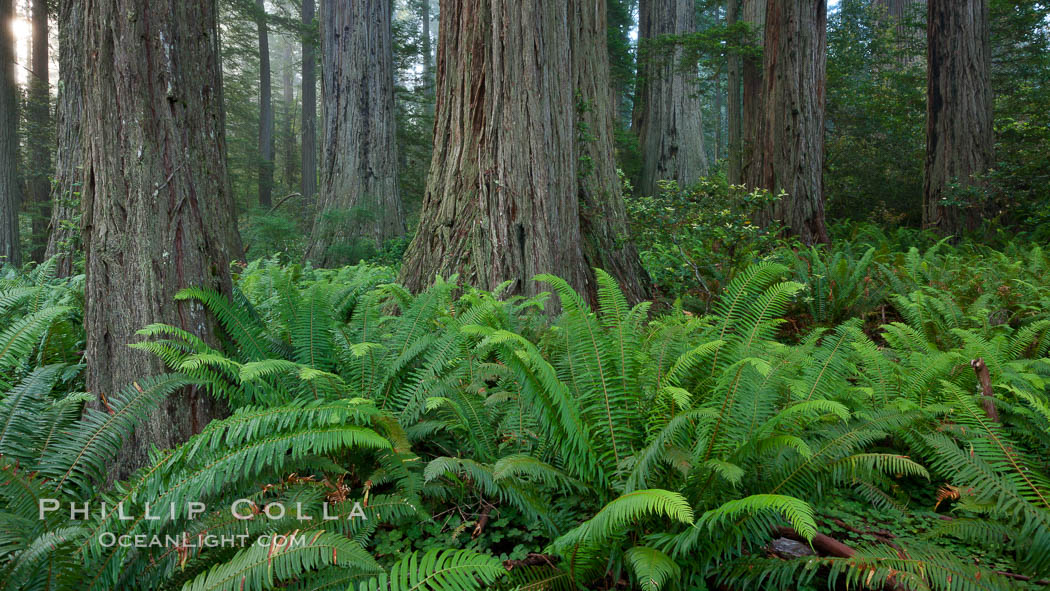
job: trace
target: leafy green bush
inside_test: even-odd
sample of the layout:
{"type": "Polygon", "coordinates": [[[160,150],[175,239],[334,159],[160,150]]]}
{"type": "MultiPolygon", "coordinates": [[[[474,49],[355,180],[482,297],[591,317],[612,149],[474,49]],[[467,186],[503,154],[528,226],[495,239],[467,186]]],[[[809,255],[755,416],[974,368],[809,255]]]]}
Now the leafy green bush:
{"type": "Polygon", "coordinates": [[[662,298],[682,296],[690,309],[704,310],[740,268],[770,250],[776,243],[776,229],[757,225],[753,220],[774,199],[766,192],[749,192],[742,188],[728,185],[722,177],[703,179],[693,188],[679,188],[675,182],[662,182],[660,195],[628,198],[627,205],[633,237],[649,274],[662,298]]]}

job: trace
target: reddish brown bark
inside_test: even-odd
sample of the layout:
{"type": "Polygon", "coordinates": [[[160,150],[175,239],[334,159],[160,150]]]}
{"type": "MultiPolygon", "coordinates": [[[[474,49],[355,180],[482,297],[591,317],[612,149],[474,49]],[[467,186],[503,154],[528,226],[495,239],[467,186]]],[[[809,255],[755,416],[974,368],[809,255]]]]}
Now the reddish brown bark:
{"type": "MultiPolygon", "coordinates": [[[[16,89],[14,36],[11,26],[0,26],[0,264],[6,263],[21,266],[21,250],[18,220],[18,215],[21,204],[21,188],[17,168],[17,161],[19,141],[17,132],[18,126],[18,103],[16,89]]],[[[0,0],[0,22],[10,23],[14,15],[13,0],[0,0]]]]}
{"type": "Polygon", "coordinates": [[[984,205],[975,195],[980,195],[981,176],[991,164],[993,147],[992,98],[990,79],[988,0],[928,0],[928,54],[927,149],[925,169],[923,220],[924,226],[936,229],[945,234],[956,234],[973,229],[981,222],[984,205]]]}
{"type": "Polygon", "coordinates": [[[750,184],[785,196],[766,212],[762,221],[777,221],[807,244],[828,241],[824,218],[823,173],[824,153],[824,114],[826,71],[826,2],[822,0],[767,0],[764,49],[763,109],[752,166],[756,166],[750,184]]]}
{"type": "Polygon", "coordinates": [[[442,2],[440,15],[435,146],[419,227],[402,265],[402,282],[416,291],[430,284],[435,275],[459,274],[462,282],[489,289],[509,280],[509,293],[535,293],[545,288],[531,279],[540,272],[558,274],[583,294],[594,293],[591,265],[607,266],[637,297],[642,293],[637,255],[627,242],[622,200],[612,165],[611,121],[607,55],[598,39],[604,39],[605,3],[600,0],[573,0],[561,4],[533,0],[470,0],[442,2]]]}

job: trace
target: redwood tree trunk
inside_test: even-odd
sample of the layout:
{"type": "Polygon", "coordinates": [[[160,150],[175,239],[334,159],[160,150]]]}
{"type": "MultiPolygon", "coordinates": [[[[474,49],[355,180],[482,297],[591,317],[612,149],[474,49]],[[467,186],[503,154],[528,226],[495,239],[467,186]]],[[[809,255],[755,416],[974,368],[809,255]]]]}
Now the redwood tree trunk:
{"type": "Polygon", "coordinates": [[[921,34],[917,34],[915,28],[910,25],[911,17],[916,16],[922,7],[924,0],[872,0],[875,5],[884,11],[884,17],[895,27],[898,49],[903,50],[909,47],[914,47],[922,42],[921,34]]]}
{"type": "Polygon", "coordinates": [[[32,41],[31,72],[29,78],[29,98],[27,111],[29,127],[27,142],[27,176],[28,200],[32,205],[32,240],[31,259],[40,262],[44,261],[48,238],[48,228],[50,216],[51,166],[50,100],[48,50],[48,11],[47,0],[32,0],[32,41]]]}
{"type": "Polygon", "coordinates": [[[575,106],[572,78],[564,70],[572,67],[571,27],[576,1],[550,2],[539,0],[443,0],[440,9],[435,145],[417,234],[404,256],[400,278],[409,289],[422,290],[437,276],[459,274],[462,282],[489,290],[509,280],[509,293],[537,293],[542,287],[531,279],[538,273],[556,273],[582,292],[590,291],[589,273],[581,245],[577,177],[575,106]]]}
{"type": "Polygon", "coordinates": [[[649,297],[649,281],[636,249],[630,240],[625,205],[615,159],[614,122],[619,95],[611,93],[609,53],[606,47],[608,30],[605,0],[579,0],[574,3],[575,11],[572,42],[573,64],[576,90],[585,104],[577,109],[577,179],[579,196],[580,226],[587,269],[602,268],[614,276],[620,283],[628,299],[635,303],[649,297]]]}
{"type": "MultiPolygon", "coordinates": [[[[742,164],[743,160],[743,116],[742,77],[743,59],[739,53],[732,52],[728,54],[727,73],[727,124],[728,130],[727,137],[727,178],[729,183],[735,185],[743,184],[742,164]]],[[[740,21],[740,0],[726,0],[727,25],[731,26],[740,21]]]]}
{"type": "Polygon", "coordinates": [[[301,155],[302,159],[302,186],[301,191],[304,203],[312,204],[317,193],[317,82],[316,73],[317,51],[317,24],[315,20],[315,0],[302,0],[302,16],[303,24],[311,32],[303,36],[302,45],[302,135],[301,155]]]}
{"type": "MultiPolygon", "coordinates": [[[[680,49],[665,55],[649,53],[640,61],[637,100],[635,107],[634,126],[638,136],[642,159],[642,172],[637,189],[642,196],[658,193],[657,181],[673,180],[683,187],[693,184],[707,174],[708,168],[704,144],[700,102],[697,93],[697,77],[695,69],[682,69],[680,49]]],[[[643,54],[647,43],[662,35],[677,35],[694,33],[696,28],[695,5],[694,0],[641,0],[639,4],[639,34],[642,40],[643,54]]]]}
{"type": "Polygon", "coordinates": [[[825,0],[768,0],[765,27],[763,102],[765,106],[756,156],[759,165],[756,186],[778,193],[787,193],[763,218],[779,221],[806,244],[828,241],[824,219],[823,179],[825,82],[826,78],[826,4],[825,0]]]}
{"type": "MultiPolygon", "coordinates": [[[[22,203],[22,188],[18,181],[18,98],[15,85],[15,38],[10,26],[0,26],[0,263],[9,263],[16,266],[22,265],[22,251],[18,233],[18,210],[22,203]]],[[[9,23],[14,16],[13,0],[0,0],[0,22],[9,23]]]]}
{"type": "Polygon", "coordinates": [[[295,186],[296,167],[298,156],[296,138],[294,132],[295,108],[296,107],[293,82],[293,66],[294,62],[292,48],[286,42],[282,44],[286,52],[282,67],[283,115],[282,143],[283,149],[283,171],[282,176],[283,184],[288,188],[295,186]]]}
{"type": "Polygon", "coordinates": [[[741,175],[742,183],[750,187],[762,187],[761,163],[763,159],[760,136],[764,125],[765,113],[764,90],[763,81],[765,77],[763,58],[765,39],[767,0],[743,0],[741,20],[749,24],[753,32],[751,41],[758,50],[758,56],[750,56],[741,59],[742,128],[741,145],[741,175]]]}
{"type": "Polygon", "coordinates": [[[963,194],[967,188],[981,185],[979,176],[986,172],[992,160],[993,144],[993,113],[990,75],[988,5],[987,0],[928,0],[928,95],[927,148],[923,211],[924,226],[934,228],[946,234],[954,234],[976,227],[982,216],[981,205],[963,194]]]}
{"type": "MultiPolygon", "coordinates": [[[[215,343],[216,325],[199,304],[173,301],[177,290],[194,285],[231,293],[230,263],[242,256],[227,173],[222,87],[215,0],[161,3],[148,0],[94,0],[86,4],[83,51],[85,156],[83,222],[86,257],[85,309],[87,388],[98,396],[109,395],[135,380],[164,370],[155,356],[128,348],[138,330],[151,323],[167,322],[215,343]]],[[[201,391],[192,389],[172,395],[136,431],[115,468],[115,476],[124,476],[146,461],[149,446],[169,447],[179,443],[221,412],[221,406],[201,391]]]]}
{"type": "Polygon", "coordinates": [[[320,194],[308,257],[317,264],[327,266],[350,262],[340,248],[359,239],[370,240],[378,246],[386,240],[405,234],[405,224],[399,192],[394,103],[391,3],[387,0],[361,0],[349,3],[342,0],[322,0],[322,92],[324,128],[320,194]]]}
{"type": "Polygon", "coordinates": [[[72,276],[74,257],[80,246],[80,205],[82,150],[82,83],[83,71],[80,54],[83,36],[83,3],[79,0],[61,0],[59,4],[59,75],[61,82],[58,92],[58,103],[56,119],[57,145],[54,182],[52,186],[50,230],[46,254],[47,258],[58,256],[56,272],[59,277],[72,276]]]}
{"type": "Polygon", "coordinates": [[[421,51],[423,59],[424,85],[424,95],[427,99],[428,109],[432,109],[435,90],[434,63],[431,35],[431,13],[430,8],[431,0],[421,0],[420,5],[420,15],[422,26],[422,36],[421,51]]]}
{"type": "Polygon", "coordinates": [[[268,29],[265,0],[257,0],[257,22],[260,58],[260,88],[259,161],[258,195],[260,207],[269,208],[272,203],[272,191],[274,175],[274,113],[272,101],[272,79],[268,29]]]}

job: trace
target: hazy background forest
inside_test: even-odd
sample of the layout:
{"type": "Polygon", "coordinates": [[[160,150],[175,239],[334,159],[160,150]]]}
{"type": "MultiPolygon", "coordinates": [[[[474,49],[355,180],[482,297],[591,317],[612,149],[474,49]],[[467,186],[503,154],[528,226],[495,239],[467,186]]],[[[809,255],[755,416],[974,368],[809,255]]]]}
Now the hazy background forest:
{"type": "Polygon", "coordinates": [[[0,590],[577,590],[1040,589],[1050,585],[1050,255],[1042,248],[1050,236],[1050,2],[1016,0],[0,0],[0,590]]]}

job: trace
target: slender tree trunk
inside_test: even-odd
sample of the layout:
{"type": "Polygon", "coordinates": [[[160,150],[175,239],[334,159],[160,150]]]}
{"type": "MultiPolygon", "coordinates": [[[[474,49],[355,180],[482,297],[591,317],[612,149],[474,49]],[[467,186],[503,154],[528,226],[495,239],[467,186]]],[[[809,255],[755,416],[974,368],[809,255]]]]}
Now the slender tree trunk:
{"type": "Polygon", "coordinates": [[[649,281],[636,249],[630,240],[625,205],[615,159],[614,122],[616,103],[611,93],[609,53],[607,47],[608,24],[605,0],[578,0],[572,4],[575,8],[571,44],[576,91],[581,101],[577,106],[576,123],[577,184],[579,197],[580,227],[587,268],[603,268],[619,281],[628,299],[634,303],[649,297],[649,281]]]}
{"type": "Polygon", "coordinates": [[[269,39],[265,0],[257,0],[257,22],[260,58],[260,94],[259,163],[258,194],[260,206],[267,208],[271,206],[274,174],[274,113],[272,101],[272,83],[269,39]]]}
{"type": "Polygon", "coordinates": [[[744,184],[750,187],[762,187],[761,163],[763,158],[761,151],[760,140],[765,117],[764,76],[763,56],[765,49],[765,38],[767,0],[743,0],[742,13],[742,21],[748,23],[755,33],[751,41],[759,51],[758,57],[750,56],[741,60],[741,87],[742,98],[741,177],[744,184]]]}
{"type": "Polygon", "coordinates": [[[61,82],[59,86],[56,128],[58,140],[55,165],[55,179],[52,187],[50,227],[46,258],[59,257],[56,266],[57,276],[64,277],[72,275],[74,258],[80,247],[80,204],[82,153],[82,83],[83,71],[80,53],[83,43],[83,5],[81,0],[60,0],[58,17],[59,31],[59,75],[61,82]]]}
{"type": "Polygon", "coordinates": [[[987,0],[928,0],[928,64],[927,151],[925,169],[923,226],[934,228],[946,234],[957,234],[968,229],[973,229],[982,221],[982,204],[973,202],[966,189],[981,187],[980,175],[986,172],[992,160],[993,144],[993,112],[990,76],[988,5],[987,0]]]}
{"type": "Polygon", "coordinates": [[[539,0],[442,0],[440,12],[435,145],[423,203],[419,229],[404,258],[400,278],[409,289],[422,290],[438,275],[446,277],[458,272],[462,282],[490,290],[509,280],[509,293],[536,294],[542,287],[531,279],[538,273],[556,273],[585,294],[592,288],[581,242],[577,180],[574,80],[564,72],[572,64],[570,19],[576,1],[550,2],[539,0]]]}
{"type": "MultiPolygon", "coordinates": [[[[728,55],[727,74],[727,125],[728,129],[727,154],[727,176],[729,184],[738,185],[743,184],[742,168],[743,156],[743,133],[742,58],[739,53],[732,52],[728,55]]],[[[726,4],[727,24],[731,26],[739,22],[740,6],[740,0],[727,0],[726,4]]]]}
{"type": "Polygon", "coordinates": [[[764,218],[778,221],[807,244],[828,241],[824,218],[823,175],[824,147],[824,119],[826,64],[826,27],[827,9],[825,0],[768,0],[767,9],[764,60],[764,118],[759,139],[759,181],[754,185],[778,193],[784,191],[787,195],[774,205],[764,218]]]}
{"type": "MultiPolygon", "coordinates": [[[[136,380],[164,370],[155,356],[128,348],[140,328],[156,322],[169,323],[214,343],[218,327],[199,304],[173,300],[179,290],[193,285],[231,294],[230,263],[242,256],[234,218],[234,205],[227,176],[222,85],[216,0],[162,3],[145,0],[94,0],[84,5],[85,35],[81,56],[84,66],[84,124],[85,152],[83,223],[86,257],[85,309],[87,389],[102,398],[136,380]]],[[[148,420],[139,426],[113,471],[120,478],[145,462],[150,446],[172,447],[221,413],[221,405],[196,388],[170,396],[148,420]]]]}
{"type": "Polygon", "coordinates": [[[642,60],[639,67],[638,100],[635,106],[634,126],[638,135],[643,163],[638,189],[641,195],[650,195],[658,192],[657,182],[661,180],[673,180],[683,187],[693,184],[707,174],[708,168],[706,151],[704,145],[700,103],[697,93],[698,78],[694,68],[684,69],[681,60],[682,50],[676,50],[667,55],[657,54],[646,49],[649,42],[662,35],[678,35],[696,32],[695,3],[691,0],[641,0],[639,4],[639,34],[642,41],[642,60]]]}
{"type": "Polygon", "coordinates": [[[394,103],[391,3],[387,0],[365,0],[349,3],[338,0],[322,0],[322,91],[324,134],[320,195],[308,257],[324,267],[349,262],[339,248],[358,239],[370,240],[378,246],[388,239],[404,235],[405,225],[399,192],[394,103]]]}
{"type": "Polygon", "coordinates": [[[48,237],[48,226],[50,217],[51,165],[50,100],[48,50],[48,11],[47,0],[32,0],[32,37],[31,68],[29,83],[27,155],[27,176],[28,202],[31,206],[32,243],[31,259],[37,262],[44,261],[48,237]]]}
{"type": "Polygon", "coordinates": [[[315,18],[315,0],[302,0],[302,16],[303,24],[309,31],[302,40],[302,89],[301,93],[303,114],[302,119],[302,143],[301,147],[302,161],[302,193],[304,203],[312,204],[317,193],[317,95],[316,91],[317,83],[316,71],[317,57],[317,24],[315,18]]]}
{"type": "Polygon", "coordinates": [[[424,84],[424,95],[427,100],[428,109],[433,110],[435,94],[434,61],[431,36],[431,0],[420,0],[420,16],[422,24],[422,38],[421,49],[423,60],[424,84]]]}
{"type": "Polygon", "coordinates": [[[284,43],[286,54],[282,64],[283,120],[282,140],[283,150],[283,184],[288,188],[295,186],[298,157],[296,138],[294,131],[294,124],[296,108],[293,81],[293,69],[294,61],[291,47],[284,43]]]}
{"type": "Polygon", "coordinates": [[[714,85],[714,109],[715,113],[714,146],[713,155],[716,162],[721,160],[722,156],[723,136],[723,97],[721,81],[721,69],[715,72],[714,85]]]}
{"type": "Polygon", "coordinates": [[[5,262],[19,267],[22,263],[18,219],[21,202],[21,189],[17,169],[19,142],[18,133],[18,103],[16,87],[15,62],[15,40],[10,24],[14,15],[13,0],[0,0],[0,22],[5,23],[0,29],[0,263],[5,262]]]}

